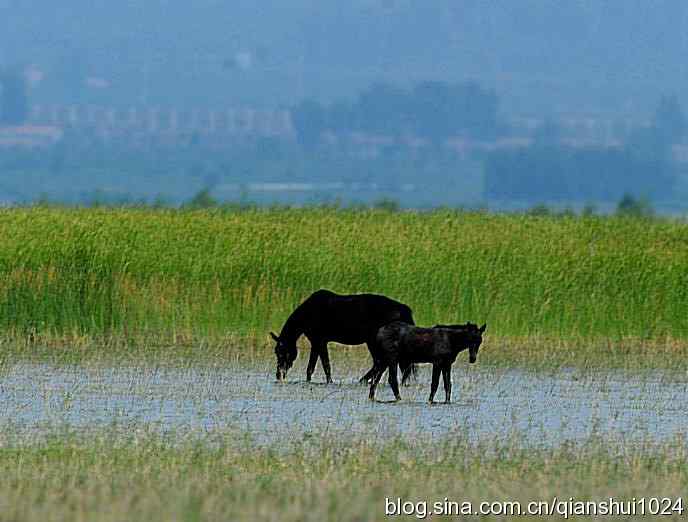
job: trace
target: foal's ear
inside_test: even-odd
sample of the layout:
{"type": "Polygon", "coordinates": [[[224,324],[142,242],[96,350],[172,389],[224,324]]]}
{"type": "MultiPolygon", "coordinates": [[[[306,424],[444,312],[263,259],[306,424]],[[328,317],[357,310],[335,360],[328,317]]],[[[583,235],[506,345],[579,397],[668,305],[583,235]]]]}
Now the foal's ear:
{"type": "Polygon", "coordinates": [[[279,338],[275,333],[271,332],[270,332],[270,334],[272,338],[275,342],[279,342],[279,338]]]}
{"type": "Polygon", "coordinates": [[[486,323],[482,325],[479,329],[480,333],[483,333],[486,329],[486,325],[487,327],[486,323]]]}

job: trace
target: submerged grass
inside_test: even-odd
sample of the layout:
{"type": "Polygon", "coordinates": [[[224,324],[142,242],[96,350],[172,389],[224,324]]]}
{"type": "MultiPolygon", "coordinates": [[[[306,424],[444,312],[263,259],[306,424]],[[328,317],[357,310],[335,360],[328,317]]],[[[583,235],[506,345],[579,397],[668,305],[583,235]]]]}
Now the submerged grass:
{"type": "Polygon", "coordinates": [[[544,217],[441,211],[428,213],[310,209],[223,211],[194,211],[135,209],[68,209],[34,208],[0,210],[0,332],[7,338],[44,342],[65,339],[113,339],[132,344],[143,338],[154,344],[183,344],[200,339],[217,343],[233,335],[257,338],[279,328],[294,306],[319,287],[341,292],[379,292],[410,304],[419,324],[472,320],[488,323],[492,339],[554,339],[561,346],[592,341],[622,345],[631,339],[640,344],[685,346],[688,333],[688,226],[677,222],[599,217],[544,217]]]}
{"type": "MultiPolygon", "coordinates": [[[[424,445],[390,441],[382,445],[361,441],[300,441],[287,450],[253,447],[219,441],[213,445],[192,443],[168,444],[158,437],[134,436],[124,441],[113,440],[107,433],[93,435],[89,440],[64,434],[40,443],[25,443],[20,447],[5,444],[0,451],[0,506],[3,520],[43,521],[114,520],[187,520],[373,521],[385,519],[385,499],[432,503],[439,501],[472,502],[475,510],[480,502],[520,502],[525,510],[527,502],[576,499],[585,501],[661,497],[679,498],[685,491],[688,484],[685,441],[679,439],[660,446],[617,446],[594,439],[581,445],[545,450],[523,450],[513,443],[468,445],[459,434],[454,439],[424,445]]],[[[228,440],[236,440],[237,434],[227,434],[228,440]]]]}

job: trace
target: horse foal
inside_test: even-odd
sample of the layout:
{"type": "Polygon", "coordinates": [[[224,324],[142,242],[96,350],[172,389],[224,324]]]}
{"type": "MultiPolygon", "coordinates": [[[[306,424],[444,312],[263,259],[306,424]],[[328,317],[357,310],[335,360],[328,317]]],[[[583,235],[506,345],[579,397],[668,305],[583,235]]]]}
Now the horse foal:
{"type": "Polygon", "coordinates": [[[468,348],[470,363],[475,363],[486,325],[480,327],[471,323],[446,327],[423,328],[397,321],[380,328],[377,334],[378,358],[370,388],[369,399],[374,400],[376,387],[386,368],[389,374],[388,379],[396,400],[400,400],[397,372],[399,365],[403,368],[415,363],[432,363],[433,367],[431,389],[429,400],[432,404],[438,387],[440,372],[443,376],[445,395],[445,403],[451,403],[451,367],[460,352],[468,348]]]}

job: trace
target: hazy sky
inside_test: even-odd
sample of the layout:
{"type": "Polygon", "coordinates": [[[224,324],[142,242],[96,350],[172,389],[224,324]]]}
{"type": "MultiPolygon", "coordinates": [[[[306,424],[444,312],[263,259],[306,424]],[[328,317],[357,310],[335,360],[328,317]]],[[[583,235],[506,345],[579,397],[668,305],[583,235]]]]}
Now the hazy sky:
{"type": "Polygon", "coordinates": [[[431,2],[407,0],[264,0],[260,2],[207,0],[152,0],[140,1],[71,0],[61,3],[44,0],[0,0],[0,64],[35,64],[39,78],[32,94],[35,101],[85,102],[120,105],[145,104],[193,106],[253,105],[271,107],[291,104],[303,97],[316,97],[322,100],[351,96],[371,82],[385,80],[407,85],[426,79],[462,80],[475,79],[499,92],[504,112],[517,114],[584,111],[646,114],[662,93],[688,93],[686,61],[688,54],[688,3],[682,0],[607,0],[556,1],[534,0],[435,0],[431,2]]]}

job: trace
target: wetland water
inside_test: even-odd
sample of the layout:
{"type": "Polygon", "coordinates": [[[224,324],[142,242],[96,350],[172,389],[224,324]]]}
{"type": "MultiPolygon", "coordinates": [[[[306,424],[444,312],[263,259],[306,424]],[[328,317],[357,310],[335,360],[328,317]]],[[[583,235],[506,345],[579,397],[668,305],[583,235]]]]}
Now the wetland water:
{"type": "MultiPolygon", "coordinates": [[[[425,438],[440,440],[460,433],[477,442],[514,437],[528,446],[555,446],[565,441],[584,440],[595,434],[611,439],[661,442],[686,431],[688,408],[688,385],[684,376],[660,372],[630,373],[612,371],[562,370],[543,373],[456,364],[453,371],[453,404],[428,406],[430,367],[421,368],[417,383],[402,388],[402,403],[368,402],[368,387],[355,383],[362,370],[336,367],[334,385],[304,383],[301,369],[289,373],[290,383],[276,384],[272,367],[236,369],[209,367],[109,367],[53,366],[41,364],[6,365],[0,373],[0,429],[13,429],[15,433],[46,433],[57,427],[84,430],[117,426],[126,430],[145,429],[173,433],[190,432],[202,435],[237,430],[259,444],[287,443],[311,436],[362,437],[382,441],[393,435],[414,440],[425,438]]],[[[382,401],[392,398],[384,376],[377,395],[382,401]]],[[[441,383],[437,398],[443,401],[444,393],[441,383]]]]}

